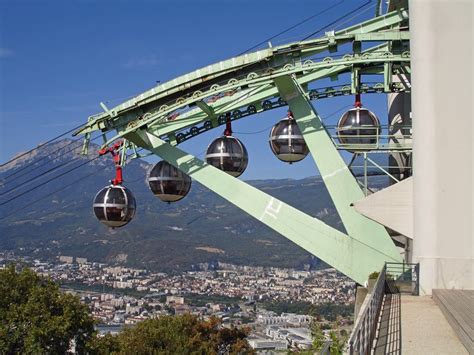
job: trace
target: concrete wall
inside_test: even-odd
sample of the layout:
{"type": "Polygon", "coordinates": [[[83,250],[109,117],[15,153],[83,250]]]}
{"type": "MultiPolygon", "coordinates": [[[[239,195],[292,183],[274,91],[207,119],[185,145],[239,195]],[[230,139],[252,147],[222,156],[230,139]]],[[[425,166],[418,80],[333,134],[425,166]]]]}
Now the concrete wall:
{"type": "Polygon", "coordinates": [[[414,158],[414,261],[420,261],[421,292],[429,295],[434,288],[474,289],[473,263],[473,158],[473,131],[472,127],[474,98],[472,89],[473,75],[473,22],[474,0],[411,0],[410,5],[410,21],[412,68],[412,93],[414,158]]]}

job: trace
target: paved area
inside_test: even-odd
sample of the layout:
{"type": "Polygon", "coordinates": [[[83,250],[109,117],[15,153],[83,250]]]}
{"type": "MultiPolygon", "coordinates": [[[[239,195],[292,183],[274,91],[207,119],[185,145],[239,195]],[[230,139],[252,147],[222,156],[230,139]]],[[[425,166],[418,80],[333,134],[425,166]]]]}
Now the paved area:
{"type": "Polygon", "coordinates": [[[402,354],[432,354],[469,354],[456,335],[441,311],[430,296],[417,296],[401,295],[401,302],[402,343],[402,354]]]}

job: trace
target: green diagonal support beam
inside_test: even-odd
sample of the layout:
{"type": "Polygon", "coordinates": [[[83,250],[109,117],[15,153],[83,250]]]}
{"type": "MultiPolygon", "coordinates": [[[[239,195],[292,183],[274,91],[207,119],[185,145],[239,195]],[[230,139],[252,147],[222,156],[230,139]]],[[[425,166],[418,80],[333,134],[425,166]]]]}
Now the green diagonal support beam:
{"type": "Polygon", "coordinates": [[[165,142],[150,132],[141,130],[127,135],[127,139],[159,156],[184,172],[200,183],[290,240],[335,268],[360,284],[365,283],[369,274],[376,270],[380,270],[386,260],[399,261],[399,258],[384,254],[378,250],[355,239],[350,237],[320,221],[232,176],[165,142]]]}
{"type": "Polygon", "coordinates": [[[350,204],[364,198],[363,192],[333,143],[320,118],[304,91],[293,76],[284,76],[274,79],[280,95],[285,99],[303,135],[307,145],[344,225],[349,236],[378,250],[396,260],[401,261],[401,256],[387,232],[383,226],[359,214],[350,204]]]}

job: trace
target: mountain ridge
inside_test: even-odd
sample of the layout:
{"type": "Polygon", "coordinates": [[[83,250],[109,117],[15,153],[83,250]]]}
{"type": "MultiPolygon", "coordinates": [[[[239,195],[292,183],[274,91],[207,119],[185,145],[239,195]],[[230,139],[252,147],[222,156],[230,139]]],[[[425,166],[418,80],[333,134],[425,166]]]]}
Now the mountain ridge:
{"type": "MultiPolygon", "coordinates": [[[[168,205],[158,200],[149,190],[145,178],[153,165],[136,158],[126,165],[125,184],[134,194],[137,201],[137,214],[132,222],[122,229],[109,230],[95,219],[92,210],[92,201],[97,191],[104,187],[115,173],[110,156],[85,165],[73,173],[44,186],[0,208],[0,217],[47,194],[52,195],[36,203],[35,207],[27,208],[9,217],[3,219],[0,228],[0,249],[13,250],[39,257],[52,258],[62,255],[85,257],[91,260],[147,268],[160,271],[188,269],[195,264],[219,261],[247,265],[291,267],[301,267],[306,264],[321,265],[319,260],[195,181],[188,196],[181,201],[168,205]],[[55,189],[87,174],[91,176],[57,193],[55,189]]],[[[342,231],[344,229],[320,176],[297,180],[291,179],[267,179],[246,181],[250,184],[342,231]]],[[[26,163],[32,167],[51,162],[37,168],[35,175],[59,165],[57,173],[62,173],[61,164],[69,164],[68,169],[76,166],[95,156],[98,146],[91,145],[88,156],[80,156],[81,145],[75,147],[71,140],[62,140],[48,145],[32,156],[28,154],[21,158],[21,163],[0,172],[0,193],[31,178],[28,174],[14,183],[4,177],[24,168],[26,163]],[[72,144],[70,153],[61,154],[61,149],[67,151],[66,146],[72,144]]],[[[30,185],[35,186],[51,176],[44,176],[30,185]]],[[[25,189],[19,188],[18,193],[25,189]]]]}

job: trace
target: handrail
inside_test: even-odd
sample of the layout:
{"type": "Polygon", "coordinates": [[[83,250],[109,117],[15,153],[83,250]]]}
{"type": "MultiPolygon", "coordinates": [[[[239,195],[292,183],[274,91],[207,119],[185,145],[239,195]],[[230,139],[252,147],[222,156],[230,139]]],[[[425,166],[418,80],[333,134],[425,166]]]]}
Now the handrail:
{"type": "Polygon", "coordinates": [[[386,274],[386,266],[384,266],[379,275],[375,284],[372,292],[368,301],[364,303],[360,313],[359,319],[353,331],[349,341],[349,354],[370,354],[375,336],[381,307],[385,292],[386,274]]]}
{"type": "MultiPolygon", "coordinates": [[[[402,288],[408,280],[411,286],[408,291],[413,295],[419,295],[419,264],[411,263],[402,263],[386,262],[377,279],[372,292],[364,302],[353,330],[348,345],[348,354],[354,354],[361,355],[370,354],[372,349],[377,330],[381,308],[385,294],[390,293],[394,293],[407,292],[402,288]]],[[[401,328],[398,332],[401,334],[401,328]]],[[[401,335],[399,340],[401,342],[401,335]]]]}
{"type": "Polygon", "coordinates": [[[418,296],[419,294],[419,263],[404,263],[386,262],[386,271],[393,279],[400,293],[409,293],[418,296]]]}

